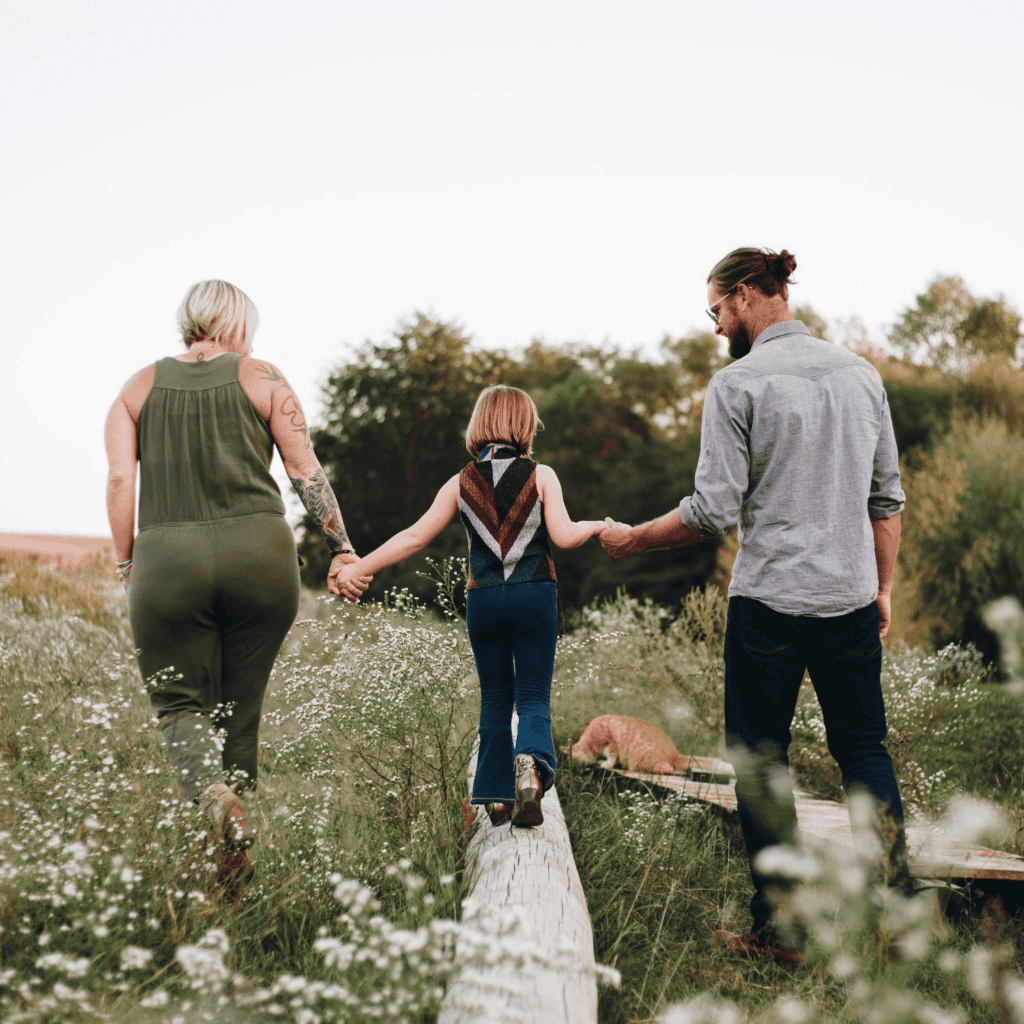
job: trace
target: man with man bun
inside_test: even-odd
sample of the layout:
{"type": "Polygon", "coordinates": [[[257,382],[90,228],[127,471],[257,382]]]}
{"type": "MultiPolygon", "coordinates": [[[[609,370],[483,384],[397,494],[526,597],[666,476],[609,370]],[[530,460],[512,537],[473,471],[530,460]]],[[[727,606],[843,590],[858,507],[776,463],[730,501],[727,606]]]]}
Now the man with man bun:
{"type": "Polygon", "coordinates": [[[738,523],[740,547],[732,572],[725,646],[725,721],[727,749],[737,771],[737,802],[754,885],[752,933],[732,939],[733,947],[791,962],[799,960],[800,934],[779,914],[782,886],[758,869],[757,854],[768,847],[797,843],[797,824],[787,756],[796,701],[806,668],[822,708],[829,750],[840,766],[846,791],[867,790],[895,824],[888,845],[888,883],[907,887],[902,804],[890,757],[883,744],[887,730],[880,680],[882,644],[890,623],[890,597],[904,501],[891,418],[881,377],[865,359],[812,335],[788,308],[788,286],[797,261],[789,252],[740,247],[721,259],[708,274],[708,313],[736,361],[714,374],[705,395],[694,493],[661,518],[634,528],[617,522],[600,534],[601,544],[616,558],[714,537],[738,523]]]}

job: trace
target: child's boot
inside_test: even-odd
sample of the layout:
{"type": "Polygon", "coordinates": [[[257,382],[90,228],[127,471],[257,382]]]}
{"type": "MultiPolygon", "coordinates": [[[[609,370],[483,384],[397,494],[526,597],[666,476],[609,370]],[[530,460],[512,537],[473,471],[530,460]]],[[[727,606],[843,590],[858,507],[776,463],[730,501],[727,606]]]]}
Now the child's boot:
{"type": "Polygon", "coordinates": [[[515,779],[515,803],[510,824],[517,826],[535,826],[543,823],[543,813],[541,807],[543,790],[539,772],[534,758],[527,754],[518,754],[515,759],[514,765],[515,779]]]}

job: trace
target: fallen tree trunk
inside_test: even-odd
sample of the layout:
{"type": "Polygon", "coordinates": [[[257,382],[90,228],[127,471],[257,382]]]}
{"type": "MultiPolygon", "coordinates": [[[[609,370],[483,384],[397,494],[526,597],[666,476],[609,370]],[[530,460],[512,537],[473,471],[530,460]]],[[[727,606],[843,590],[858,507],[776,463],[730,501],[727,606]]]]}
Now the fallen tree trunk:
{"type": "MultiPolygon", "coordinates": [[[[438,1024],[473,1024],[484,1021],[522,1021],[534,1024],[596,1024],[597,1000],[592,926],[557,793],[553,786],[543,797],[544,824],[531,828],[493,827],[481,807],[479,828],[468,846],[466,858],[470,884],[464,922],[476,924],[481,941],[473,942],[460,938],[456,953],[456,970],[438,1016],[438,1024]]],[[[476,764],[475,754],[470,767],[469,787],[471,792],[476,764]]]]}

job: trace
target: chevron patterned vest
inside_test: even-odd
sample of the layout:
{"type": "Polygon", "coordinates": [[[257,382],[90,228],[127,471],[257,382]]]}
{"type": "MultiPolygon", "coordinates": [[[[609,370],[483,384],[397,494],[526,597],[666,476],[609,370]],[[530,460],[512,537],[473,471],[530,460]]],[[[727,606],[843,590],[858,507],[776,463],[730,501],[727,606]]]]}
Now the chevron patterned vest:
{"type": "Polygon", "coordinates": [[[460,508],[469,543],[469,575],[467,589],[534,581],[554,581],[556,576],[536,480],[536,462],[521,454],[517,448],[500,443],[485,446],[477,461],[466,466],[460,474],[460,508]]]}

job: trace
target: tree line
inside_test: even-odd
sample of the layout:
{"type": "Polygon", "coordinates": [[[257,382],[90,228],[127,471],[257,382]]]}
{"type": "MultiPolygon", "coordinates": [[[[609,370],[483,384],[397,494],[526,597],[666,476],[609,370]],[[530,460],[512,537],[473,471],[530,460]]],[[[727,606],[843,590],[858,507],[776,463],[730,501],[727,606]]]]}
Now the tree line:
{"type": "MultiPolygon", "coordinates": [[[[554,344],[536,340],[519,352],[481,348],[460,325],[415,313],[382,341],[367,341],[327,374],[324,422],[311,431],[312,442],[341,503],[348,531],[359,552],[369,551],[423,514],[445,481],[468,461],[463,435],[480,389],[499,382],[524,389],[535,399],[544,425],[535,442],[535,457],[557,471],[573,519],[612,517],[634,524],[664,513],[692,490],[700,446],[702,396],[712,374],[730,361],[710,331],[664,338],[654,356],[610,345],[554,344]]],[[[886,384],[908,492],[901,563],[912,597],[906,597],[908,628],[924,628],[933,642],[960,638],[980,621],[969,611],[990,592],[1024,594],[1024,487],[1002,477],[974,481],[969,472],[947,487],[946,502],[969,509],[994,487],[1000,493],[985,518],[968,528],[969,512],[957,512],[953,520],[979,537],[959,563],[944,529],[922,517],[934,504],[938,471],[966,463],[978,474],[977,447],[998,451],[1001,466],[1012,467],[1024,443],[1021,317],[1005,299],[972,297],[960,277],[939,277],[900,313],[889,332],[886,352],[846,324],[843,340],[878,367],[886,384]]],[[[729,537],[688,548],[652,552],[618,563],[592,543],[573,551],[554,551],[563,611],[578,609],[621,588],[671,606],[692,588],[726,576],[736,541],[729,537]]],[[[422,577],[427,557],[465,556],[465,531],[456,520],[418,557],[378,574],[367,595],[372,599],[397,586],[429,599],[433,586],[422,577]]],[[[322,586],[328,562],[326,547],[311,522],[303,520],[300,543],[306,585],[322,586]]],[[[793,310],[815,335],[832,341],[829,322],[807,305],[793,310]]]]}

